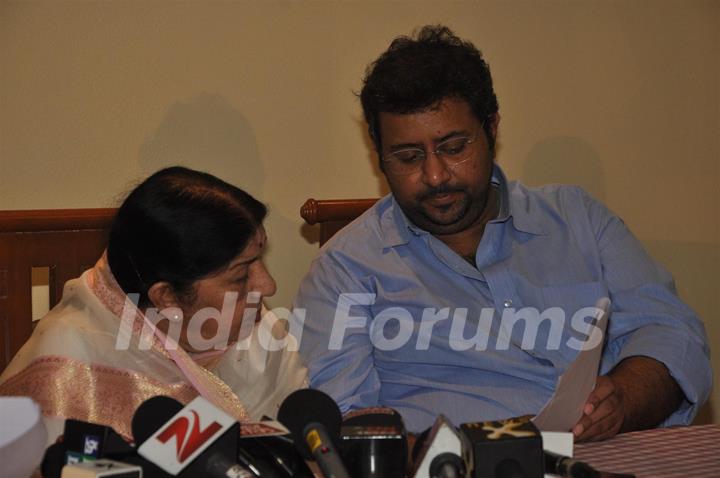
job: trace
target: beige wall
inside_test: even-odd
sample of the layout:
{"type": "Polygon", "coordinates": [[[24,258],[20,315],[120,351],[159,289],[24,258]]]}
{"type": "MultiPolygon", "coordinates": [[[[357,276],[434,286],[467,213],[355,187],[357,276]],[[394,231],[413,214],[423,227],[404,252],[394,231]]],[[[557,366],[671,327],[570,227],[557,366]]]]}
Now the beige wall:
{"type": "MultiPolygon", "coordinates": [[[[281,287],[271,306],[287,306],[316,249],[297,212],[306,197],[370,197],[385,191],[367,146],[359,105],[355,97],[365,65],[387,46],[390,39],[426,22],[444,22],[482,48],[492,67],[502,112],[499,159],[509,176],[534,184],[550,181],[580,183],[618,212],[657,258],[675,274],[681,295],[703,315],[714,349],[720,344],[720,229],[720,170],[720,1],[628,1],[382,2],[171,2],[165,1],[117,2],[0,1],[0,209],[110,206],[139,178],[164,165],[179,163],[211,171],[266,200],[272,211],[267,226],[271,240],[268,262],[281,287]]],[[[720,394],[714,393],[714,409],[720,412],[720,394]]]]}

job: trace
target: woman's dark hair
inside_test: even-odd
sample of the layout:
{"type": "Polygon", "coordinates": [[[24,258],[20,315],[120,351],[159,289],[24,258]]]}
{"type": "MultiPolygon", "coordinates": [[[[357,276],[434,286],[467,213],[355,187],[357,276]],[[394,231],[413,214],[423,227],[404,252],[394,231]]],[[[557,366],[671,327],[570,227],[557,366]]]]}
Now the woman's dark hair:
{"type": "Polygon", "coordinates": [[[499,111],[488,65],[483,59],[481,53],[474,45],[459,38],[447,27],[440,25],[429,25],[421,28],[414,39],[406,36],[397,37],[385,52],[367,68],[360,97],[370,136],[379,155],[383,155],[379,127],[379,112],[386,112],[404,114],[420,112],[432,107],[445,98],[458,98],[466,101],[479,121],[483,122],[491,152],[494,147],[494,138],[490,131],[490,121],[485,121],[499,111]]]}
{"type": "Polygon", "coordinates": [[[141,306],[149,306],[148,289],[156,282],[167,281],[180,296],[189,296],[193,282],[219,270],[242,252],[261,224],[267,213],[266,207],[244,191],[209,174],[181,167],[170,167],[154,173],[131,192],[120,207],[111,227],[107,252],[109,265],[118,283],[126,293],[139,293],[141,306]]]}

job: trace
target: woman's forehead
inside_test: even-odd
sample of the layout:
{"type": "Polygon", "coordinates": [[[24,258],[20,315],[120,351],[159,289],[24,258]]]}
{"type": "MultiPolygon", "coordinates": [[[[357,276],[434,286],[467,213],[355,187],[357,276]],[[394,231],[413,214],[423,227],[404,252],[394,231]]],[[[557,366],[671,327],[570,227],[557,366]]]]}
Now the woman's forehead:
{"type": "Polygon", "coordinates": [[[267,241],[267,237],[264,228],[260,225],[244,249],[234,258],[230,262],[229,266],[233,267],[240,264],[251,262],[259,256],[264,248],[267,241]]]}

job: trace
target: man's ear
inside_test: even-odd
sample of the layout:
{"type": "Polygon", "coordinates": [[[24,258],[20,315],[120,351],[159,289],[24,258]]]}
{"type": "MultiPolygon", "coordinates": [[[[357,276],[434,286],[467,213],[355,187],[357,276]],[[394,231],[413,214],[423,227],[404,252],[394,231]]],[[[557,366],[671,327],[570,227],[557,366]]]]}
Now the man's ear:
{"type": "Polygon", "coordinates": [[[497,138],[497,133],[500,120],[500,116],[499,112],[496,112],[487,119],[490,123],[490,128],[489,128],[494,140],[498,139],[497,138]]]}
{"type": "Polygon", "coordinates": [[[180,302],[171,284],[165,281],[161,281],[153,284],[148,291],[148,297],[156,309],[161,310],[171,307],[180,307],[180,302]]]}

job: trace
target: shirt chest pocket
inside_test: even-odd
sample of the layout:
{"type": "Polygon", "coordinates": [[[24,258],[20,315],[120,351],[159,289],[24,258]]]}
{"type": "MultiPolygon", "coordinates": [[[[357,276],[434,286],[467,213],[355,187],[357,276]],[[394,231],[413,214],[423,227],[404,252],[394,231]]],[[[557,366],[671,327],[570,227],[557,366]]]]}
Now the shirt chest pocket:
{"type": "Polygon", "coordinates": [[[515,277],[513,281],[520,304],[512,310],[505,313],[517,315],[514,319],[509,316],[505,322],[515,324],[510,335],[512,343],[517,343],[535,357],[550,360],[557,369],[564,370],[577,355],[579,351],[576,343],[586,341],[587,324],[592,320],[594,308],[600,299],[608,296],[608,290],[603,282],[597,281],[560,285],[536,285],[521,277],[515,277]]]}
{"type": "Polygon", "coordinates": [[[602,281],[595,281],[558,285],[541,285],[535,284],[520,276],[516,276],[511,279],[515,286],[517,295],[523,307],[533,307],[541,311],[553,308],[561,308],[570,319],[575,312],[586,307],[594,307],[602,297],[608,297],[608,289],[602,281]]]}

